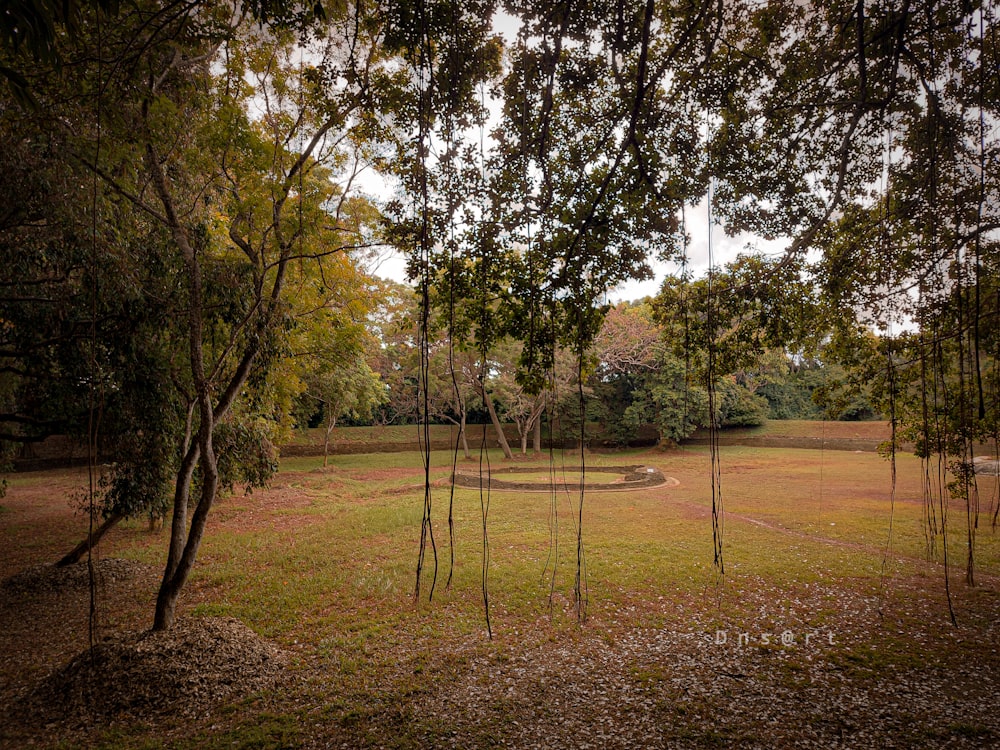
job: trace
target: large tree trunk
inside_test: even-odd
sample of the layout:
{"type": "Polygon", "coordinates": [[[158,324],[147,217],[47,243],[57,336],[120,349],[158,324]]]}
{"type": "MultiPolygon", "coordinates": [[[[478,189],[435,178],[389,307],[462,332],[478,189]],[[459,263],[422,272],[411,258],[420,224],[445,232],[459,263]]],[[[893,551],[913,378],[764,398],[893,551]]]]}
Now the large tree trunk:
{"type": "Polygon", "coordinates": [[[103,536],[124,517],[120,514],[115,513],[108,517],[94,532],[90,534],[73,549],[56,563],[57,568],[78,563],[90,550],[96,548],[103,536]]]}

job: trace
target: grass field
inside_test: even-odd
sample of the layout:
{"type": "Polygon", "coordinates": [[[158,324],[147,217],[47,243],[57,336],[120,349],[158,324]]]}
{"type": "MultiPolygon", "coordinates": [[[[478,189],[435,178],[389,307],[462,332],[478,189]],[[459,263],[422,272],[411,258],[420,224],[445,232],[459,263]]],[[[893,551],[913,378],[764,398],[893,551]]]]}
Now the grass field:
{"type": "MultiPolygon", "coordinates": [[[[218,502],[192,579],[182,596],[180,617],[234,616],[293,655],[287,676],[274,690],[208,711],[199,720],[127,718],[114,728],[8,729],[12,748],[28,738],[87,747],[723,747],[727,746],[978,747],[1000,742],[1000,721],[990,707],[1000,673],[1000,538],[989,526],[997,491],[995,478],[980,478],[981,512],[976,541],[977,587],[964,585],[967,517],[955,502],[947,512],[951,605],[959,625],[950,624],[941,535],[929,556],[919,460],[900,455],[893,488],[888,463],[874,453],[724,447],[721,490],[725,576],[713,565],[712,504],[708,455],[704,448],[586,455],[588,465],[653,465],[678,484],[634,493],[587,492],[582,507],[585,609],[575,602],[579,493],[480,492],[447,488],[451,455],[432,453],[432,514],[438,566],[433,601],[428,600],[435,567],[429,551],[418,601],[413,598],[424,490],[419,454],[333,456],[325,470],[319,458],[287,458],[270,489],[218,502]],[[487,502],[489,615],[493,638],[488,637],[483,598],[484,510],[487,502]],[[454,549],[448,539],[448,503],[453,502],[454,549]]],[[[56,557],[83,533],[67,499],[84,477],[78,471],[15,475],[0,508],[0,579],[56,557]]],[[[0,632],[8,633],[0,698],[8,699],[86,646],[85,613],[45,613],[68,602],[20,602],[7,592],[0,632]],[[59,632],[43,635],[39,621],[59,632]]],[[[113,531],[100,554],[162,567],[166,537],[135,520],[113,531]]],[[[142,628],[151,620],[156,578],[119,597],[107,594],[103,615],[108,629],[142,628]]],[[[554,455],[555,476],[580,463],[578,453],[554,455]]],[[[478,471],[478,463],[460,462],[462,471],[478,471]]],[[[491,466],[507,466],[491,451],[491,466]]]]}

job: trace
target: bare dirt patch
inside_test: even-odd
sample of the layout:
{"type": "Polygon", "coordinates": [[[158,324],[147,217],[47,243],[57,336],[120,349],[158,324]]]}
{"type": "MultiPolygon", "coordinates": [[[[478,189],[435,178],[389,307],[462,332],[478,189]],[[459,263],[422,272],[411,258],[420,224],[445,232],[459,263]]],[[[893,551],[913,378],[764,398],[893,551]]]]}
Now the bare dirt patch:
{"type": "MultiPolygon", "coordinates": [[[[19,596],[50,592],[57,593],[67,589],[74,590],[84,590],[89,587],[91,578],[91,569],[86,562],[59,567],[53,564],[43,564],[32,566],[0,583],[0,587],[6,593],[19,596]]],[[[148,567],[134,561],[114,558],[95,561],[93,565],[93,575],[97,586],[102,588],[117,581],[124,581],[148,573],[148,567]]]]}
{"type": "Polygon", "coordinates": [[[30,472],[8,477],[10,483],[5,497],[0,498],[0,580],[44,559],[56,560],[81,540],[86,532],[85,515],[78,511],[88,484],[87,471],[78,469],[67,469],[58,471],[30,472]],[[45,528],[44,534],[35,533],[37,528],[45,528]]]}
{"type": "MultiPolygon", "coordinates": [[[[307,487],[282,483],[264,490],[259,489],[243,496],[223,498],[217,504],[211,523],[230,530],[247,531],[265,528],[270,531],[293,531],[318,521],[318,517],[306,513],[298,512],[309,507],[312,503],[313,490],[307,487]]],[[[169,527],[169,519],[165,522],[169,527]]]]}

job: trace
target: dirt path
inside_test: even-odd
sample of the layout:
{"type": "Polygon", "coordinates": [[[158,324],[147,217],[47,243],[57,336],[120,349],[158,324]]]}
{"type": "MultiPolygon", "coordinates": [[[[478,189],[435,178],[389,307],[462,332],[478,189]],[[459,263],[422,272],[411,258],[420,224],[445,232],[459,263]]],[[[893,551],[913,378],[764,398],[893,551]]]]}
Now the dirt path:
{"type": "MultiPolygon", "coordinates": [[[[837,539],[811,534],[760,519],[726,510],[724,515],[726,519],[734,519],[761,528],[804,541],[866,553],[875,557],[886,558],[887,550],[883,547],[837,539]]],[[[904,561],[931,570],[943,578],[946,569],[943,562],[899,553],[890,549],[887,556],[893,560],[904,561]]],[[[711,510],[700,504],[683,501],[673,501],[677,505],[707,518],[711,518],[711,510]]],[[[976,571],[976,580],[981,583],[1000,584],[1000,577],[981,571],[976,571]]],[[[950,575],[954,576],[958,569],[952,566],[950,575]]]]}

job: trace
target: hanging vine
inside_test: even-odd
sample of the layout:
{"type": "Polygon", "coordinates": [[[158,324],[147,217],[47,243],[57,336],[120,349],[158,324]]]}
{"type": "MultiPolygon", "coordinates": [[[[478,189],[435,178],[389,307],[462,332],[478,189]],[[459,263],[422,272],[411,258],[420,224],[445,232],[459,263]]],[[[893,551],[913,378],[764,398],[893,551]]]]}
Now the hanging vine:
{"type": "Polygon", "coordinates": [[[706,202],[708,215],[707,220],[708,269],[707,274],[707,349],[706,388],[708,396],[709,422],[710,435],[709,439],[712,506],[713,563],[722,578],[725,574],[725,568],[723,544],[724,514],[722,491],[722,478],[719,433],[721,428],[716,383],[716,356],[718,316],[716,293],[714,286],[716,271],[713,240],[712,192],[710,186],[706,202]]]}
{"type": "MultiPolygon", "coordinates": [[[[879,252],[885,271],[884,286],[888,297],[886,319],[883,326],[884,332],[886,387],[888,398],[890,437],[889,441],[890,487],[888,527],[880,571],[880,601],[884,595],[888,567],[893,539],[898,476],[897,469],[898,418],[897,407],[897,373],[894,358],[893,331],[896,293],[896,280],[893,274],[893,237],[891,221],[892,183],[891,185],[893,137],[891,125],[886,124],[884,167],[882,173],[882,199],[879,203],[879,252]]],[[[863,37],[863,12],[859,11],[859,34],[863,37]]]]}
{"type": "MultiPolygon", "coordinates": [[[[98,257],[99,193],[98,177],[96,173],[92,175],[91,194],[91,237],[90,338],[90,376],[88,386],[87,457],[88,486],[87,499],[88,504],[87,561],[89,601],[88,618],[88,640],[92,653],[99,637],[98,606],[98,584],[95,569],[95,546],[94,542],[97,507],[97,470],[100,424],[100,403],[102,399],[98,391],[102,386],[103,381],[97,359],[98,335],[99,263],[98,257]]],[[[99,84],[95,89],[94,117],[95,121],[94,161],[99,162],[102,145],[102,129],[103,79],[102,62],[103,56],[102,11],[98,10],[95,15],[97,55],[97,68],[96,73],[99,84]]]]}
{"type": "Polygon", "coordinates": [[[422,0],[417,5],[418,46],[416,51],[415,72],[417,79],[417,131],[415,144],[418,191],[416,250],[420,304],[418,332],[420,413],[419,420],[419,438],[424,476],[423,509],[414,594],[419,599],[426,554],[429,546],[433,559],[432,578],[427,597],[432,600],[437,579],[438,567],[437,547],[433,533],[430,434],[429,368],[430,358],[430,291],[431,285],[432,213],[430,193],[428,161],[430,157],[432,129],[432,99],[434,87],[434,66],[426,4],[422,0]]]}

